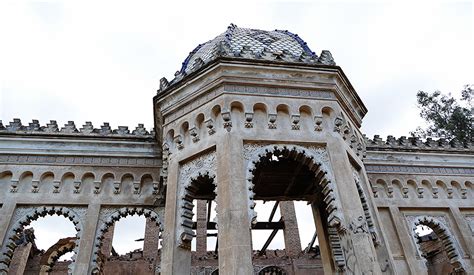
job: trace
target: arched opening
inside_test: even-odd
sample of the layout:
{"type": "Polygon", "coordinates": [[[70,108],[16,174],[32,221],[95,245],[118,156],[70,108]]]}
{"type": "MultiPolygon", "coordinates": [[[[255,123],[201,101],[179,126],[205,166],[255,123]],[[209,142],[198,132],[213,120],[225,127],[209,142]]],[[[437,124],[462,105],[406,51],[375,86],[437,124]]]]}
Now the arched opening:
{"type": "Polygon", "coordinates": [[[413,230],[420,256],[424,258],[426,267],[427,274],[431,275],[450,274],[466,274],[463,265],[459,251],[455,242],[454,238],[445,226],[431,217],[422,217],[415,220],[413,230]]]}
{"type": "Polygon", "coordinates": [[[181,240],[188,240],[182,242],[181,247],[192,250],[197,258],[204,259],[217,259],[217,247],[218,243],[217,236],[218,232],[216,214],[215,210],[216,190],[215,175],[205,174],[200,174],[191,178],[189,184],[185,189],[185,203],[182,207],[185,214],[184,223],[188,225],[184,230],[181,236],[186,236],[181,240]]]}
{"type": "Polygon", "coordinates": [[[314,263],[312,272],[322,272],[321,264],[326,263],[324,270],[335,272],[344,265],[344,259],[333,256],[335,251],[340,248],[340,240],[337,234],[337,227],[340,222],[337,212],[337,205],[338,201],[334,192],[334,185],[330,182],[326,166],[318,161],[319,157],[311,155],[301,148],[297,147],[288,148],[284,146],[268,146],[267,150],[262,150],[258,157],[252,161],[249,169],[250,173],[247,177],[251,183],[249,187],[252,191],[250,197],[254,200],[261,200],[273,206],[267,222],[263,222],[261,218],[253,221],[252,234],[263,235],[255,232],[262,230],[269,232],[263,246],[259,247],[253,244],[254,254],[253,261],[255,266],[262,266],[269,254],[279,254],[269,250],[279,231],[283,232],[284,240],[284,257],[291,259],[303,257],[314,263]],[[300,234],[297,211],[306,212],[305,221],[310,216],[313,221],[313,230],[308,237],[300,234]],[[281,217],[277,222],[275,218],[279,208],[281,217]],[[321,257],[325,257],[326,261],[322,261],[321,257]],[[323,250],[326,255],[320,255],[323,250]]]}
{"type": "Polygon", "coordinates": [[[162,222],[161,216],[153,210],[140,207],[125,207],[106,211],[107,215],[101,218],[102,224],[99,226],[95,242],[95,248],[92,260],[92,274],[109,274],[119,266],[126,269],[139,270],[139,274],[152,274],[159,262],[161,251],[159,240],[161,238],[162,222]]]}
{"type": "Polygon", "coordinates": [[[0,257],[0,272],[12,272],[16,274],[28,273],[27,268],[38,268],[38,270],[32,270],[33,273],[40,272],[40,268],[45,272],[51,269],[58,259],[63,263],[57,265],[57,269],[67,272],[73,270],[73,259],[72,255],[77,253],[77,248],[82,230],[82,223],[80,218],[72,208],[48,206],[42,207],[19,207],[15,210],[25,214],[19,220],[10,227],[8,236],[3,244],[2,250],[4,253],[0,257]],[[51,250],[58,241],[59,240],[72,238],[74,243],[70,250],[59,250],[49,258],[45,266],[36,265],[20,264],[29,261],[33,261],[40,262],[41,258],[51,250]],[[70,253],[72,249],[73,253],[70,253]]]}

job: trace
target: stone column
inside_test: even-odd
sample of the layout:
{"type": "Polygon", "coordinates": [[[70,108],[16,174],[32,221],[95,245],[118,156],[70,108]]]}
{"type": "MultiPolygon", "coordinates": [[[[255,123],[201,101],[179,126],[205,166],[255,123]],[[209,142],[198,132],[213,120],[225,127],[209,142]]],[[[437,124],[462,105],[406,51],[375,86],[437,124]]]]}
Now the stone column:
{"type": "Polygon", "coordinates": [[[217,185],[218,229],[218,239],[219,273],[231,275],[236,274],[253,274],[251,237],[248,210],[248,202],[245,175],[244,177],[243,143],[241,139],[231,132],[228,132],[223,135],[221,140],[217,144],[217,185]]]}
{"type": "Polygon", "coordinates": [[[407,265],[409,270],[411,274],[420,274],[425,270],[422,268],[420,268],[416,255],[416,245],[413,243],[410,231],[405,227],[406,222],[402,214],[396,206],[390,206],[389,208],[390,214],[394,223],[396,232],[399,237],[399,239],[407,265]]]}
{"type": "Polygon", "coordinates": [[[158,254],[159,238],[159,228],[156,224],[156,223],[147,218],[146,221],[143,250],[143,256],[145,259],[154,263],[157,258],[158,254]]]}
{"type": "Polygon", "coordinates": [[[284,221],[285,227],[283,231],[284,235],[285,247],[286,254],[291,257],[297,256],[302,251],[300,237],[299,233],[297,220],[295,212],[294,201],[281,201],[279,204],[281,216],[282,216],[284,221]]]}
{"type": "Polygon", "coordinates": [[[94,244],[99,216],[100,210],[100,204],[90,204],[88,207],[83,230],[79,244],[77,257],[74,270],[74,274],[90,274],[91,272],[90,267],[91,259],[93,252],[94,244]]]}
{"type": "Polygon", "coordinates": [[[32,247],[32,243],[28,242],[17,247],[14,252],[10,266],[10,270],[9,270],[8,274],[13,275],[23,275],[28,261],[30,252],[32,247]]]}
{"type": "Polygon", "coordinates": [[[177,200],[181,199],[178,194],[178,186],[179,166],[178,162],[171,158],[170,159],[168,169],[168,175],[167,192],[165,210],[165,223],[163,235],[163,241],[161,267],[161,273],[165,275],[178,274],[190,274],[191,270],[191,251],[178,247],[177,227],[179,211],[177,208],[178,204],[177,200]]]}
{"type": "Polygon", "coordinates": [[[15,203],[10,201],[6,201],[2,206],[0,209],[0,243],[4,244],[3,243],[6,237],[7,238],[6,234],[10,224],[11,219],[13,216],[16,207],[15,203]]]}
{"type": "Polygon", "coordinates": [[[316,230],[318,234],[318,241],[320,250],[321,258],[323,266],[324,274],[334,274],[335,272],[332,258],[331,257],[331,252],[328,238],[327,237],[321,216],[320,210],[316,204],[312,203],[312,209],[316,230]]]}
{"type": "Polygon", "coordinates": [[[102,243],[101,252],[105,257],[107,259],[110,257],[112,249],[113,238],[114,234],[114,230],[115,224],[108,228],[108,231],[104,234],[104,238],[102,243]]]}
{"type": "Polygon", "coordinates": [[[368,230],[362,205],[358,196],[353,194],[359,194],[353,177],[351,165],[346,150],[347,144],[339,137],[332,137],[328,135],[328,139],[327,148],[333,175],[337,187],[345,222],[344,226],[348,229],[343,237],[352,239],[352,247],[348,253],[354,255],[356,259],[355,263],[348,263],[347,268],[355,273],[374,274],[381,274],[381,270],[378,264],[375,248],[368,230]]]}
{"type": "Polygon", "coordinates": [[[196,208],[197,216],[196,241],[196,248],[197,256],[200,257],[205,256],[207,252],[207,202],[204,200],[197,200],[197,210],[196,208]]]}

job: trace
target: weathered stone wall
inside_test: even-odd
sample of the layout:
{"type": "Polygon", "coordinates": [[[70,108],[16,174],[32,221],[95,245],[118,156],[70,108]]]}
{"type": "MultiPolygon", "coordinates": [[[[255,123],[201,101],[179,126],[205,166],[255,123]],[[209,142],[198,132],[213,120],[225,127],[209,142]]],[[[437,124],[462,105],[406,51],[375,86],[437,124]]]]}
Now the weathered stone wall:
{"type": "Polygon", "coordinates": [[[418,139],[394,138],[389,136],[385,142],[377,136],[372,140],[367,141],[367,157],[364,162],[381,222],[381,228],[389,244],[396,265],[396,269],[406,273],[418,274],[427,273],[426,261],[421,255],[415,237],[415,226],[421,224],[431,227],[437,235],[441,235],[446,239],[444,249],[451,251],[449,255],[449,262],[458,268],[472,274],[474,266],[472,259],[474,244],[474,226],[473,222],[474,192],[473,188],[474,176],[474,153],[472,145],[450,144],[442,140],[435,141],[431,140],[423,142],[418,139]]]}
{"type": "Polygon", "coordinates": [[[131,133],[124,126],[114,131],[106,124],[99,129],[95,129],[88,122],[78,131],[71,121],[59,130],[54,121],[45,126],[39,126],[37,120],[24,127],[18,119],[8,125],[0,127],[0,222],[0,239],[2,243],[0,262],[1,270],[7,270],[15,245],[17,232],[21,232],[30,222],[42,217],[55,214],[71,219],[77,229],[75,253],[77,258],[70,268],[74,274],[84,274],[91,271],[93,255],[100,249],[98,239],[99,233],[98,228],[102,226],[102,219],[108,218],[107,213],[113,213],[113,209],[128,207],[126,211],[120,212],[121,217],[134,213],[143,214],[156,220],[158,216],[145,211],[159,212],[157,208],[163,187],[160,183],[161,151],[154,141],[154,137],[141,126],[131,133]]]}

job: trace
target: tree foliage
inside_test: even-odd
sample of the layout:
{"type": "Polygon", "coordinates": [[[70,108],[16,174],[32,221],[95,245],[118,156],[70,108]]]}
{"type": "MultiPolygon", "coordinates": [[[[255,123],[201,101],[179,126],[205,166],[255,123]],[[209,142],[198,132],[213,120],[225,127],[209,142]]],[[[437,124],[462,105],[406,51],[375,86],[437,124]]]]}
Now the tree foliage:
{"type": "Polygon", "coordinates": [[[431,94],[423,91],[417,92],[417,101],[420,112],[420,116],[426,121],[428,125],[426,129],[419,127],[410,134],[424,138],[430,137],[433,138],[445,138],[449,140],[455,139],[464,143],[474,141],[474,119],[473,115],[474,111],[473,105],[474,95],[474,85],[466,85],[462,91],[460,101],[456,100],[451,94],[446,95],[441,93],[440,91],[436,91],[431,94]]]}

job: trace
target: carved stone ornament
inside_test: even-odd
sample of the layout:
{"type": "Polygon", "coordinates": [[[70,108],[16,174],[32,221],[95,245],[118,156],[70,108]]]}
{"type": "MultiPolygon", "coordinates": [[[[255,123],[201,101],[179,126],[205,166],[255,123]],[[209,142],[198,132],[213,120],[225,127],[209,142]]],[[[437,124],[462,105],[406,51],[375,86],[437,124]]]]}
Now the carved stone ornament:
{"type": "Polygon", "coordinates": [[[305,146],[289,144],[273,144],[251,143],[245,143],[243,155],[247,163],[246,175],[248,191],[249,220],[253,223],[256,221],[256,212],[253,210],[255,205],[253,187],[253,170],[256,169],[256,165],[260,160],[261,157],[265,157],[269,152],[281,152],[285,154],[302,155],[307,158],[313,170],[321,172],[325,175],[323,180],[321,181],[323,192],[325,199],[328,203],[327,212],[328,210],[328,224],[341,230],[344,230],[344,226],[342,210],[339,199],[336,185],[334,183],[334,179],[330,165],[329,158],[325,148],[316,146],[305,146]]]}
{"type": "Polygon", "coordinates": [[[214,121],[211,119],[209,119],[205,121],[205,124],[208,129],[208,133],[209,135],[213,135],[216,131],[214,127],[214,121]]]}
{"type": "Polygon", "coordinates": [[[314,117],[315,125],[315,131],[322,131],[322,127],[323,117],[321,116],[316,116],[314,117]]]}
{"type": "MultiPolygon", "coordinates": [[[[371,211],[369,206],[367,197],[361,185],[361,179],[360,179],[358,171],[353,167],[352,166],[353,174],[354,182],[355,182],[358,192],[361,204],[364,211],[365,219],[367,224],[368,230],[368,232],[370,235],[374,244],[374,246],[378,246],[380,244],[380,240],[376,229],[374,223],[372,211],[371,211]]],[[[377,193],[374,193],[374,197],[375,195],[377,193]]]]}
{"type": "Polygon", "coordinates": [[[99,214],[99,223],[97,226],[96,234],[94,240],[93,253],[90,265],[92,268],[93,272],[99,273],[100,270],[102,270],[104,264],[99,256],[99,254],[102,244],[105,235],[109,229],[113,225],[122,218],[132,215],[144,216],[153,222],[158,226],[160,231],[163,231],[164,208],[160,208],[156,209],[155,208],[137,207],[124,207],[120,208],[114,207],[101,207],[99,214]]]}
{"type": "Polygon", "coordinates": [[[245,113],[245,128],[253,128],[253,124],[252,119],[253,121],[253,115],[255,114],[251,113],[245,113]]]}
{"type": "Polygon", "coordinates": [[[216,173],[216,151],[205,153],[181,165],[179,169],[178,186],[178,215],[179,225],[176,231],[176,237],[178,241],[178,246],[185,249],[191,249],[191,242],[194,236],[192,227],[193,225],[193,194],[194,190],[198,188],[193,185],[195,179],[201,176],[207,176],[212,179],[215,186],[215,192],[217,195],[217,186],[215,181],[216,173]]]}
{"type": "Polygon", "coordinates": [[[223,127],[229,132],[231,131],[232,125],[231,116],[230,112],[224,112],[221,114],[224,122],[223,123],[223,127]]]}
{"type": "Polygon", "coordinates": [[[418,225],[422,225],[427,226],[437,235],[439,239],[443,240],[443,245],[449,260],[451,264],[456,271],[465,271],[462,250],[456,238],[452,233],[451,227],[447,219],[444,215],[435,216],[421,215],[406,215],[405,217],[409,227],[413,229],[413,234],[411,234],[413,242],[416,244],[417,250],[417,255],[420,256],[421,254],[416,237],[416,230],[418,225]]]}
{"type": "Polygon", "coordinates": [[[79,243],[83,230],[83,223],[84,225],[87,209],[84,207],[74,207],[52,206],[22,206],[16,208],[11,219],[11,223],[5,236],[5,240],[2,246],[0,256],[0,273],[8,273],[10,263],[15,249],[20,243],[24,228],[40,217],[43,217],[55,214],[69,219],[74,225],[77,232],[76,235],[75,247],[73,251],[74,255],[72,258],[72,262],[68,267],[68,273],[74,273],[75,264],[75,260],[78,250],[79,243]]]}

